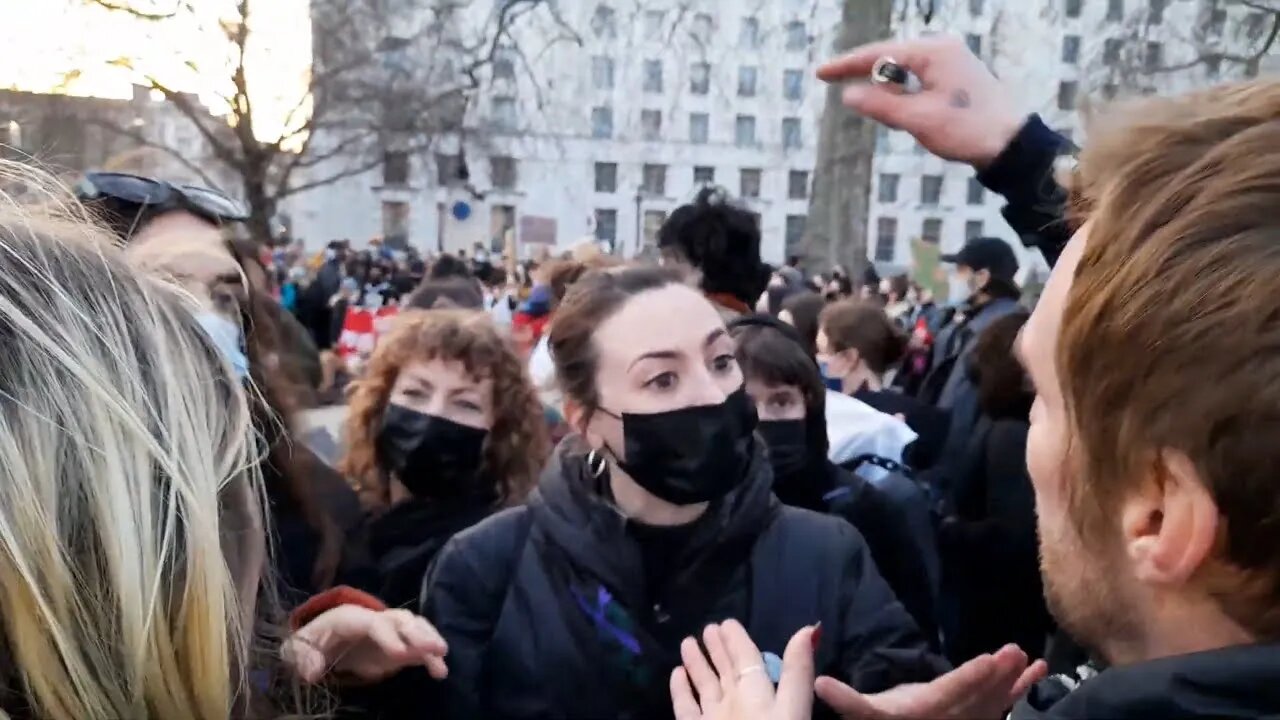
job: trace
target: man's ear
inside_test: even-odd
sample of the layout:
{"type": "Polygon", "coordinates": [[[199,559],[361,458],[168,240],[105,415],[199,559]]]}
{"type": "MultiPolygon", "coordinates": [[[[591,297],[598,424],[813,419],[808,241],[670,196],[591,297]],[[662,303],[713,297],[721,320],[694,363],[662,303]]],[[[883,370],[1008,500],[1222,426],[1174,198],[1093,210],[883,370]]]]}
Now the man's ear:
{"type": "Polygon", "coordinates": [[[1211,556],[1218,534],[1220,514],[1214,498],[1201,479],[1193,462],[1182,452],[1167,450],[1156,456],[1151,480],[1147,481],[1123,503],[1121,515],[1121,528],[1125,545],[1136,576],[1140,581],[1152,585],[1176,586],[1186,584],[1211,556]]]}

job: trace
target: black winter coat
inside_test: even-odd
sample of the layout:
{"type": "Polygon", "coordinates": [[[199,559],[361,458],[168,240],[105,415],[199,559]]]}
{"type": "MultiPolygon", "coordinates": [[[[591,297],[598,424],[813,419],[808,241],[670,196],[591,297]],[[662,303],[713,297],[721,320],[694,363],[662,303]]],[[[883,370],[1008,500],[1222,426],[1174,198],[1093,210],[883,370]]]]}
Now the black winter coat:
{"type": "Polygon", "coordinates": [[[948,667],[931,653],[912,620],[881,578],[859,532],[842,520],[780,505],[770,491],[772,479],[768,465],[758,453],[745,483],[707,511],[689,530],[684,551],[671,553],[662,586],[646,587],[642,551],[626,519],[606,500],[607,482],[589,477],[585,459],[569,440],[560,447],[527,505],[502,512],[455,537],[442,551],[425,589],[425,613],[450,643],[449,707],[453,718],[670,718],[668,678],[679,662],[679,643],[711,622],[740,619],[762,650],[780,654],[793,633],[820,620],[824,637],[816,655],[817,668],[869,693],[934,677],[948,667]]]}
{"type": "Polygon", "coordinates": [[[367,527],[369,552],[378,577],[376,595],[390,607],[417,609],[428,568],[439,552],[455,534],[483,520],[496,510],[495,502],[479,500],[473,502],[443,505],[426,501],[411,499],[397,504],[382,515],[370,519],[367,527]]]}
{"type": "Polygon", "coordinates": [[[1280,646],[1273,643],[1237,646],[1164,658],[1096,672],[1091,670],[1071,676],[1054,676],[1038,684],[1012,711],[1010,720],[1091,720],[1098,718],[1117,720],[1203,720],[1280,718],[1280,646]]]}

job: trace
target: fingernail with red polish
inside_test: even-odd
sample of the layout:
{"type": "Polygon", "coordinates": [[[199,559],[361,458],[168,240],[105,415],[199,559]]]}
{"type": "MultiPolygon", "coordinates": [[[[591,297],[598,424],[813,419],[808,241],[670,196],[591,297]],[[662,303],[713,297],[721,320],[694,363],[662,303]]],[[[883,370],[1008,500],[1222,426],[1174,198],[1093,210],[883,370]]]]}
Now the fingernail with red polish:
{"type": "Polygon", "coordinates": [[[812,649],[816,651],[820,643],[822,632],[822,623],[818,622],[813,628],[811,636],[812,649]]]}

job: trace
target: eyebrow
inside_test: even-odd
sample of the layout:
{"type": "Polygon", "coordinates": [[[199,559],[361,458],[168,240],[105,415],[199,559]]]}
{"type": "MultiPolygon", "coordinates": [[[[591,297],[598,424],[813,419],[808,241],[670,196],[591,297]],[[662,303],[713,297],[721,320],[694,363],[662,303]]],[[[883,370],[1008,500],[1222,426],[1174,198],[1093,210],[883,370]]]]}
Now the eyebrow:
{"type": "MultiPolygon", "coordinates": [[[[659,350],[643,354],[634,359],[628,367],[628,371],[641,362],[648,359],[673,360],[679,359],[680,353],[674,350],[659,350]]],[[[728,332],[725,328],[721,327],[710,332],[704,340],[703,345],[704,348],[708,347],[720,339],[727,336],[728,332]]]]}

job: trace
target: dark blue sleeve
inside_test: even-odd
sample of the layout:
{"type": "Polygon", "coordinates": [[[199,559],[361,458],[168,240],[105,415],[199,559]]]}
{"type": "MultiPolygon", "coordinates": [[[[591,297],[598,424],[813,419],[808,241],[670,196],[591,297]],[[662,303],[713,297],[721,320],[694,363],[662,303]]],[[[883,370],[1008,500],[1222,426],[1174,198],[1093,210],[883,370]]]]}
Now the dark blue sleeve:
{"type": "Polygon", "coordinates": [[[1060,156],[1074,154],[1076,148],[1069,140],[1049,129],[1037,115],[1033,114],[991,165],[978,174],[979,181],[990,190],[1004,197],[1008,203],[1001,213],[1026,246],[1039,249],[1052,268],[1072,234],[1066,219],[1067,192],[1057,181],[1054,174],[1055,163],[1060,156]]]}

